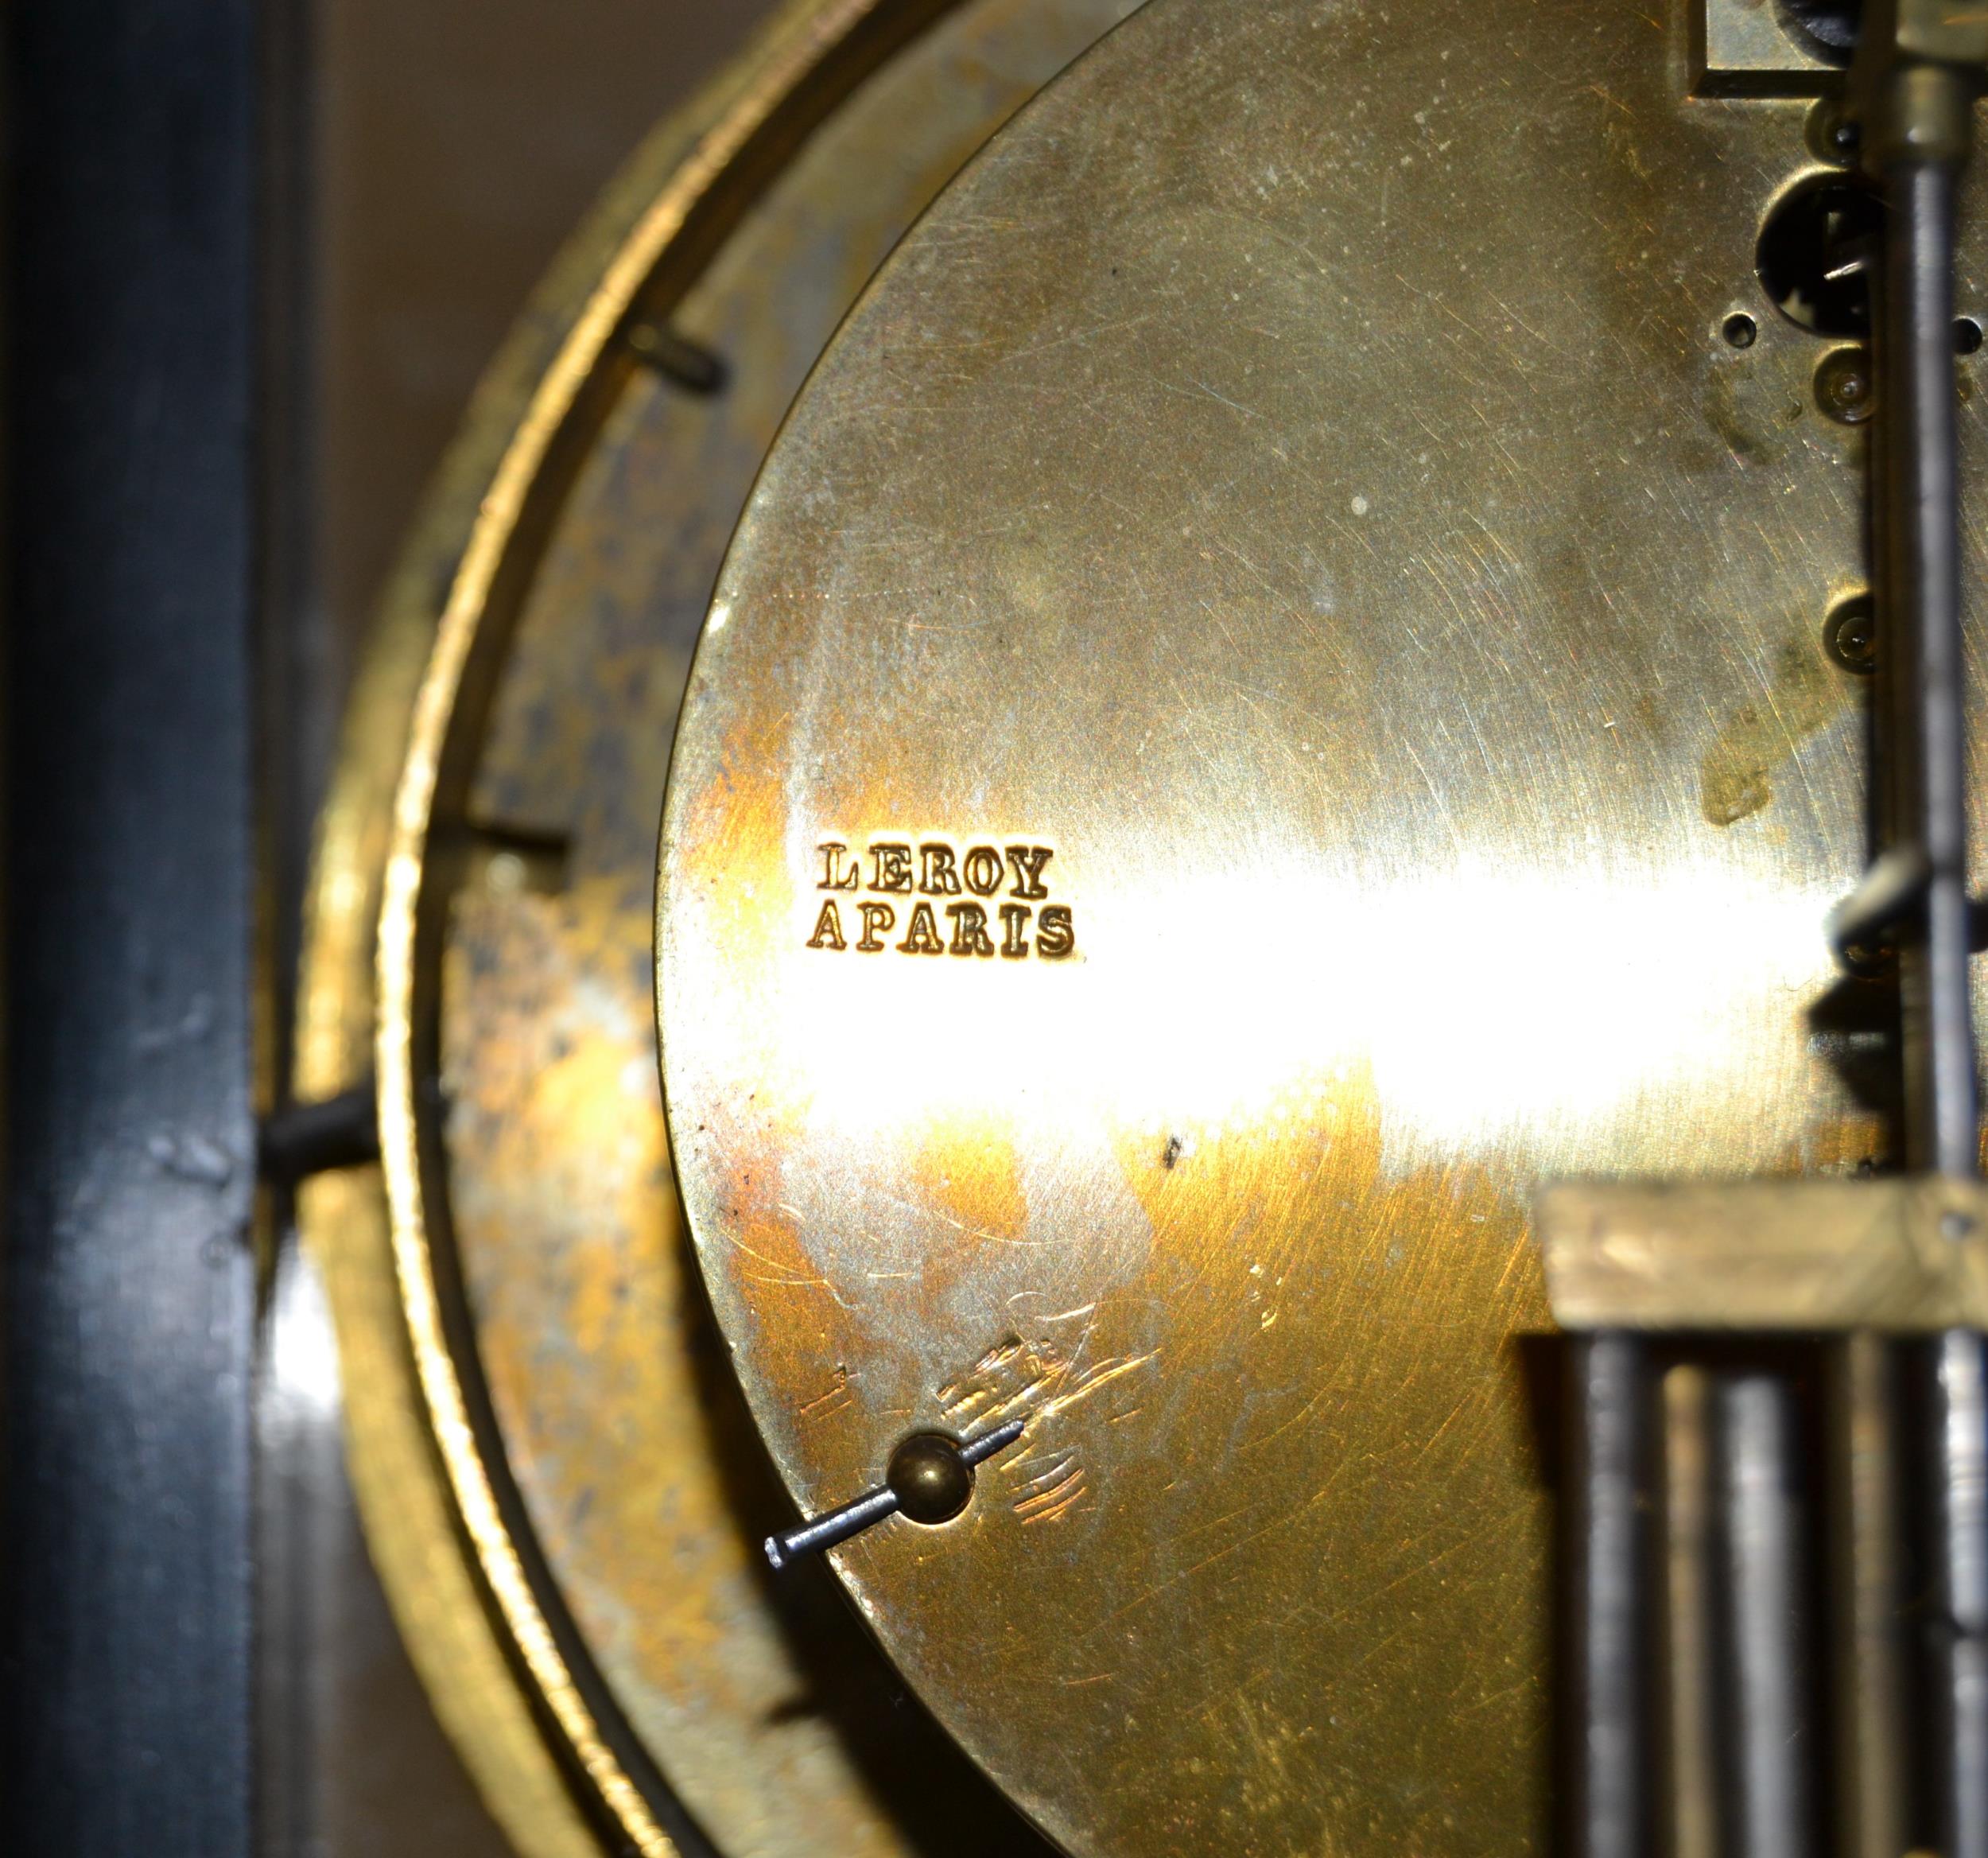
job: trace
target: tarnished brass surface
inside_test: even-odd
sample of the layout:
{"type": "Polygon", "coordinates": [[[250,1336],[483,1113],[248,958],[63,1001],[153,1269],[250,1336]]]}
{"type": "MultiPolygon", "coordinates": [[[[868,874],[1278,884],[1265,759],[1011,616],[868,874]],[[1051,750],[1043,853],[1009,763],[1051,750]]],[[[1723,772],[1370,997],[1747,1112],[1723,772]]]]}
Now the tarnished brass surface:
{"type": "Polygon", "coordinates": [[[1925,1178],[1662,1184],[1564,1184],[1541,1195],[1534,1207],[1552,1316],[1565,1328],[1827,1332],[1862,1330],[1900,1334],[1988,1327],[1988,1188],[1969,1181],[1925,1178]]]}
{"type": "MultiPolygon", "coordinates": [[[[492,372],[398,569],[356,697],[316,864],[298,1040],[298,1095],[329,1097],[371,1069],[377,1034],[414,1060],[388,1080],[384,1132],[399,1183],[392,1226],[378,1177],[362,1170],[309,1183],[299,1211],[337,1315],[354,1470],[374,1553],[437,1708],[511,1837],[534,1858],[573,1858],[599,1847],[561,1770],[579,1759],[627,1778],[621,1755],[586,1728],[598,1711],[618,1721],[725,1854],[1022,1852],[1027,1838],[962,1762],[895,1701],[885,1672],[824,1581],[774,1590],[755,1565],[756,1533],[787,1514],[765,1475],[684,1262],[666,1168],[647,1001],[654,834],[675,697],[725,541],[786,404],[838,318],[906,224],[996,123],[1124,10],[1124,0],[968,0],[860,81],[934,8],[799,4],[682,119],[660,129],[565,255],[492,372]],[[634,297],[723,356],[731,385],[715,399],[688,398],[631,363],[612,334],[634,297]],[[409,764],[448,775],[425,825],[402,811],[398,907],[425,924],[402,943],[375,1028],[375,942],[396,783],[409,764]],[[774,127],[827,69],[848,99],[803,145],[774,127]],[[891,34],[855,59],[839,50],[891,13],[891,34]]],[[[639,1777],[603,1790],[638,1842],[661,1849],[639,1777]]]]}
{"type": "MultiPolygon", "coordinates": [[[[723,573],[682,712],[662,849],[658,995],[672,1139],[701,1264],[760,1427],[806,1511],[864,1489],[907,1430],[1029,1417],[961,1520],[939,1530],[887,1522],[837,1553],[845,1580],[890,1652],[998,1780],[1078,1854],[1514,1853],[1543,1844],[1546,1498],[1523,1361],[1547,1316],[1525,1207],[1555,1177],[1846,1172],[1877,1153],[1881,1123],[1846,1081],[1873,1034],[1844,1013],[1822,925],[1862,865],[1862,686],[1824,653],[1826,616],[1859,585],[1862,437],[1813,406],[1819,342],[1776,314],[1752,275],[1761,216],[1813,165],[1801,101],[1693,99],[1687,10],[1625,0],[1430,0],[1410,8],[1157,0],[1023,115],[944,196],[842,330],[774,452],[723,573]]],[[[1971,474],[1982,456],[1978,396],[1962,410],[1971,474]]],[[[1983,569],[1978,506],[1970,502],[1968,577],[1983,569]]],[[[1960,301],[1978,301],[1971,216],[1960,301]]]]}

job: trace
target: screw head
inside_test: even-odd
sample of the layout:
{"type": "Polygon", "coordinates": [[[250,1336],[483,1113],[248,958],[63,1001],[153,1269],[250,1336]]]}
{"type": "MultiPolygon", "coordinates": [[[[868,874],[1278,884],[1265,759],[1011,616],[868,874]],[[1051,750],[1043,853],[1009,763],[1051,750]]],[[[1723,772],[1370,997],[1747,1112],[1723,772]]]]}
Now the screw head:
{"type": "Polygon", "coordinates": [[[1846,601],[1830,616],[1826,629],[1826,643],[1831,656],[1842,668],[1859,674],[1868,674],[1875,670],[1877,640],[1874,612],[1869,597],[1859,595],[1846,601]]]}
{"type": "Polygon", "coordinates": [[[914,1522],[931,1526],[950,1521],[965,1510],[974,1488],[974,1470],[965,1463],[957,1442],[939,1433],[918,1433],[905,1439],[893,1452],[887,1471],[887,1483],[899,1501],[899,1513],[914,1522]]]}
{"type": "Polygon", "coordinates": [[[1822,410],[1831,419],[1848,425],[1862,424],[1871,417],[1874,400],[1873,385],[1868,354],[1861,346],[1837,348],[1825,357],[1816,369],[1814,383],[1816,399],[1822,410]]]}

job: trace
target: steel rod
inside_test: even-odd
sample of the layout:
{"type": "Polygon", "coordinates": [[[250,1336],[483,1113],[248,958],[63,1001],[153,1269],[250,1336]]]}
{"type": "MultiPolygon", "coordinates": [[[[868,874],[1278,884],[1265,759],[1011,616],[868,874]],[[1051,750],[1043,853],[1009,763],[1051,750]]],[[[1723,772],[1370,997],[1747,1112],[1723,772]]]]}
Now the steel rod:
{"type": "MultiPolygon", "coordinates": [[[[1901,930],[1899,952],[1906,1160],[1914,1168],[1967,1178],[1979,1173],[1978,1090],[1971,989],[1972,914],[1968,891],[1965,694],[1959,557],[1959,485],[1953,351],[1955,197],[1967,139],[1963,132],[1936,151],[1898,136],[1879,172],[1887,204],[1885,254],[1874,321],[1882,432],[1877,518],[1885,572],[1878,590],[1890,848],[1920,855],[1926,874],[1924,909],[1901,930]]],[[[1932,1820],[1942,1858],[1988,1858],[1988,1674],[1982,1632],[1988,1562],[1988,1445],[1982,1432],[1981,1339],[1955,1332],[1921,1355],[1930,1447],[1923,1527],[1928,1602],[1922,1669],[1928,1698],[1932,1820]]],[[[1945,89],[1947,115],[1964,126],[1971,107],[1972,80],[1954,71],[1916,73],[1921,99],[1945,89]]],[[[1901,80],[1893,94],[1902,121],[1907,95],[1901,80]]]]}
{"type": "Polygon", "coordinates": [[[1807,1662],[1802,1627],[1801,1525],[1792,1470],[1796,1442],[1792,1389],[1780,1374],[1748,1372],[1719,1375],[1714,1382],[1714,1481],[1721,1666],[1720,1669],[1722,1849],[1732,1858],[1808,1858],[1813,1849],[1807,1662]]]}
{"type": "Polygon", "coordinates": [[[1663,1594],[1665,1738],[1664,1838],[1664,1858],[1719,1858],[1712,1527],[1713,1502],[1709,1376],[1701,1366],[1679,1363],[1664,1374],[1663,1534],[1666,1566],[1663,1594]]]}
{"type": "Polygon", "coordinates": [[[1883,1337],[1862,1331],[1846,1336],[1832,1349],[1829,1371],[1831,1600],[1830,1613],[1837,1701],[1834,1797],[1843,1858],[1897,1858],[1908,1848],[1908,1801],[1905,1742],[1899,1536],[1903,1513],[1899,1487],[1893,1349],[1883,1337]]]}
{"type": "Polygon", "coordinates": [[[1567,1344],[1568,1448],[1563,1508],[1566,1634],[1565,1732],[1567,1737],[1567,1845],[1571,1858],[1647,1858],[1651,1815],[1648,1690],[1641,1615],[1648,1560],[1640,1511],[1639,1483],[1644,1454],[1644,1366],[1640,1343],[1619,1333],[1572,1337],[1567,1344]]]}
{"type": "Polygon", "coordinates": [[[1928,1567],[1931,1580],[1925,1650],[1932,1682],[1933,1824],[1940,1858],[1988,1858],[1988,1400],[1984,1397],[1984,1340],[1977,1334],[1952,1331],[1932,1344],[1928,1418],[1933,1455],[1928,1567]]]}
{"type": "Polygon", "coordinates": [[[1879,589],[1881,655],[1889,717],[1885,738],[1892,851],[1921,855],[1925,874],[1924,910],[1901,933],[1900,954],[1907,1165],[1915,1169],[1966,1177],[1978,1173],[1978,1103],[1971,997],[1971,922],[1967,888],[1963,650],[1960,624],[1952,268],[1955,173],[1948,163],[1908,160],[1885,171],[1889,219],[1876,336],[1884,439],[1880,520],[1888,570],[1879,589]]]}

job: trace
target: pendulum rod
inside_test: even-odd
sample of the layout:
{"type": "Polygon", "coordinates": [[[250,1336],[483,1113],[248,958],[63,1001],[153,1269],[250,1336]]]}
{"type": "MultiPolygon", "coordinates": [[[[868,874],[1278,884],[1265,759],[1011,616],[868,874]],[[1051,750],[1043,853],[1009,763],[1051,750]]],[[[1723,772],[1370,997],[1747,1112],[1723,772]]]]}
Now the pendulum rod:
{"type": "MultiPolygon", "coordinates": [[[[1968,887],[1964,648],[1961,627],[1954,299],[1955,203],[1988,47],[1982,25],[1938,0],[1876,0],[1867,7],[1851,91],[1862,125],[1865,162],[1886,205],[1884,253],[1873,306],[1880,429],[1873,465],[1880,681],[1877,747],[1885,842],[1877,869],[1909,874],[1906,906],[1890,927],[1898,954],[1905,1164],[1912,1172],[1971,1180],[1979,1175],[1979,1111],[1971,981],[1973,908],[1968,887]]],[[[1916,1365],[1928,1422],[1921,1531],[1927,1598],[1921,1642],[1931,1831],[1941,1858],[1988,1858],[1988,1452],[1984,1452],[1982,1338],[1955,1331],[1920,1348],[1916,1365]]]]}
{"type": "Polygon", "coordinates": [[[1970,985],[1971,906],[1967,888],[1965,723],[1959,605],[1952,260],[1955,193],[1959,160],[1929,161],[1916,149],[1881,172],[1889,212],[1875,329],[1882,437],[1877,490],[1883,561],[1878,593],[1880,657],[1885,710],[1878,744],[1885,772],[1889,859],[1918,872],[1920,896],[1899,934],[1906,1164],[1911,1170],[1968,1179],[1978,1174],[1978,1110],[1970,985]]]}

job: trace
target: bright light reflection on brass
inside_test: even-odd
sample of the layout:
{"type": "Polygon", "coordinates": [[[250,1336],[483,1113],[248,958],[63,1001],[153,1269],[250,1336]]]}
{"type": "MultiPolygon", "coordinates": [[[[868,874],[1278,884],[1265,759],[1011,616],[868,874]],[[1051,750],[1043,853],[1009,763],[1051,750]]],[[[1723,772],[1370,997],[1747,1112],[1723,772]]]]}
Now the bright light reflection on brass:
{"type": "MultiPolygon", "coordinates": [[[[1388,1166],[1400,1171],[1511,1129],[1529,1131],[1548,1172],[1567,1172],[1606,1140],[1636,1145],[1651,1102],[1683,1086],[1743,1088],[1752,1058],[1733,1038],[1735,1020],[1780,1024],[1780,1009],[1761,993],[1819,993],[1833,974],[1822,922],[1835,892],[1772,883],[1719,851],[1641,869],[1540,869],[1536,852],[1515,845],[1508,858],[1487,857],[1408,875],[1362,869],[1357,854],[1338,866],[1295,847],[1282,867],[1199,861],[1190,874],[1095,857],[1066,861],[1087,896],[1081,963],[1061,974],[988,974],[983,997],[964,1000],[948,966],[825,960],[796,937],[771,955],[758,998],[740,1000],[740,1039],[764,1015],[788,1031],[773,1059],[837,1048],[838,1089],[813,1095],[807,1125],[819,1137],[857,1144],[922,1116],[968,1114],[999,1101],[1019,1127],[1049,1133],[1086,1114],[1133,1125],[1169,1116],[1206,1130],[1247,1126],[1357,1071],[1372,1075],[1388,1166]],[[964,1014],[973,1063],[910,1067],[893,1040],[850,1037],[848,1028],[964,1014]],[[1026,1040],[1000,1036],[1001,1016],[1026,983],[1056,1001],[1026,1040]],[[1247,924],[1248,959],[1236,959],[1237,925],[1247,924]],[[1526,975],[1551,976],[1551,986],[1516,985],[1526,975]]],[[[793,920],[809,912],[806,870],[789,874],[793,920]]]]}

